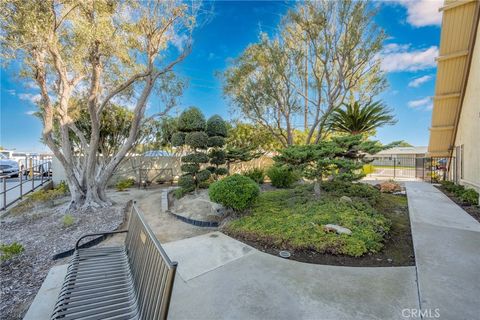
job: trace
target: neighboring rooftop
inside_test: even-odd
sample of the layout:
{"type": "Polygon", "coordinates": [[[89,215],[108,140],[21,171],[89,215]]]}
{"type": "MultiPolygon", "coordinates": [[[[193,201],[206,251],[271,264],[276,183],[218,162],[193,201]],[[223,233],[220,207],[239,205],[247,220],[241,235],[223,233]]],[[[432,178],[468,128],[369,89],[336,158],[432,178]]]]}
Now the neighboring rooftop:
{"type": "Polygon", "coordinates": [[[416,146],[418,147],[412,146],[414,147],[396,147],[388,149],[381,151],[375,155],[382,155],[401,154],[426,154],[427,152],[428,147],[426,146],[416,146]]]}

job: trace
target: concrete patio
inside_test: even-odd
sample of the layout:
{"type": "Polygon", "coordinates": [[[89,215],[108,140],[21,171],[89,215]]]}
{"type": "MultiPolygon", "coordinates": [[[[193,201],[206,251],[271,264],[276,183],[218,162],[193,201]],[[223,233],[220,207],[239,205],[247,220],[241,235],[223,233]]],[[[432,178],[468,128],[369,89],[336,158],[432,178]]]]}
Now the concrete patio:
{"type": "MultiPolygon", "coordinates": [[[[420,319],[420,310],[440,319],[476,319],[480,313],[480,308],[477,301],[480,294],[480,224],[439,191],[431,185],[419,182],[406,182],[417,266],[410,267],[386,267],[366,268],[317,265],[287,260],[264,253],[218,232],[213,232],[191,238],[166,243],[164,247],[171,258],[179,262],[170,311],[169,319],[383,319],[420,319]]],[[[50,310],[63,279],[64,267],[60,266],[51,271],[30,309],[25,319],[48,319],[50,310]]]]}

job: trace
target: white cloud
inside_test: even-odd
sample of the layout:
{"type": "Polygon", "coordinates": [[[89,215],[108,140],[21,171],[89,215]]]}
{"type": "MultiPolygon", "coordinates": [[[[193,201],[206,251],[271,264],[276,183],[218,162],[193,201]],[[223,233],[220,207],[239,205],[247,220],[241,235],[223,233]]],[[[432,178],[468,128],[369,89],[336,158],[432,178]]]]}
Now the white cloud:
{"type": "Polygon", "coordinates": [[[178,35],[176,33],[171,37],[171,41],[173,45],[178,49],[176,50],[182,51],[189,40],[189,38],[186,34],[178,35]]]}
{"type": "Polygon", "coordinates": [[[38,103],[41,99],[41,95],[39,94],[21,93],[23,94],[19,94],[18,96],[21,100],[28,101],[33,104],[34,104],[38,103]]]}
{"type": "Polygon", "coordinates": [[[440,26],[442,19],[442,13],[438,10],[443,4],[444,0],[399,0],[395,2],[406,8],[407,12],[407,22],[411,25],[415,27],[432,26],[440,26]]]}
{"type": "Polygon", "coordinates": [[[34,114],[38,111],[34,110],[28,110],[30,111],[26,111],[25,114],[31,116],[36,115],[34,114]]]}
{"type": "Polygon", "coordinates": [[[410,45],[403,45],[392,43],[394,44],[387,44],[380,55],[382,62],[382,69],[387,72],[416,71],[434,68],[436,65],[435,58],[439,55],[438,46],[432,46],[426,49],[410,49],[410,45]]]}
{"type": "Polygon", "coordinates": [[[408,85],[410,87],[414,87],[416,88],[432,79],[434,77],[431,75],[426,75],[414,79],[409,82],[408,85]]]}
{"type": "Polygon", "coordinates": [[[17,92],[13,89],[7,89],[6,91],[11,95],[15,95],[16,93],[17,92]]]}
{"type": "Polygon", "coordinates": [[[433,106],[431,97],[425,97],[425,98],[414,100],[412,100],[407,103],[408,107],[415,109],[422,110],[429,110],[433,109],[433,106]]]}

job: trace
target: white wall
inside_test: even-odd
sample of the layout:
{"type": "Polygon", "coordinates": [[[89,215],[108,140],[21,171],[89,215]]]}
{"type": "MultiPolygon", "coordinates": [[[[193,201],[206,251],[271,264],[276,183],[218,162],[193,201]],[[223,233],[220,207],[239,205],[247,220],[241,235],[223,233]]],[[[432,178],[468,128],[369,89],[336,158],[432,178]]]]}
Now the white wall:
{"type": "MultiPolygon", "coordinates": [[[[480,191],[480,30],[478,30],[476,37],[476,41],[466,89],[455,143],[455,147],[463,145],[463,173],[463,179],[459,177],[459,182],[464,185],[472,187],[480,191]]],[[[457,155],[457,167],[460,168],[461,164],[461,157],[457,155]]]]}

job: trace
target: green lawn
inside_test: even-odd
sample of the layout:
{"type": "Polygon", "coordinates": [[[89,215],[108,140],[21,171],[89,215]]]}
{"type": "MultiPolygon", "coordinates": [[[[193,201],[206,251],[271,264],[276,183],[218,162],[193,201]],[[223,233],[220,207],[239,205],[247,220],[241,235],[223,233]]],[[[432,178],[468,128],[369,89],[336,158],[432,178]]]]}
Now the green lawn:
{"type": "Polygon", "coordinates": [[[225,228],[228,233],[256,240],[279,248],[295,250],[313,250],[323,253],[342,254],[352,256],[360,256],[369,252],[375,253],[382,249],[384,237],[388,232],[391,224],[390,220],[374,208],[380,206],[385,199],[375,188],[365,185],[332,185],[327,186],[321,198],[316,198],[312,191],[312,186],[299,186],[292,189],[263,192],[249,213],[229,223],[225,228]],[[322,226],[326,224],[335,224],[348,228],[352,231],[351,235],[326,232],[322,226]],[[354,200],[350,203],[339,200],[342,195],[348,195],[354,200]]]}

